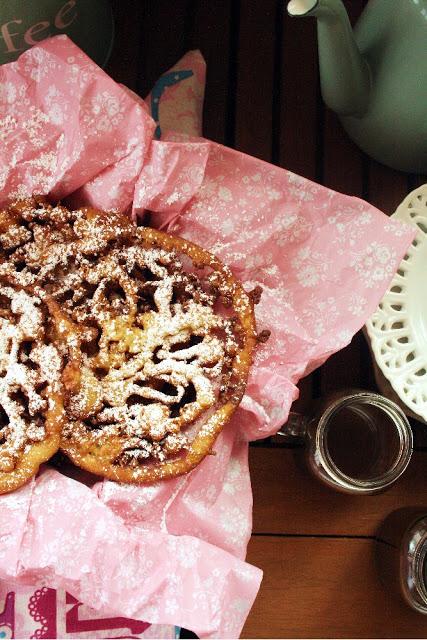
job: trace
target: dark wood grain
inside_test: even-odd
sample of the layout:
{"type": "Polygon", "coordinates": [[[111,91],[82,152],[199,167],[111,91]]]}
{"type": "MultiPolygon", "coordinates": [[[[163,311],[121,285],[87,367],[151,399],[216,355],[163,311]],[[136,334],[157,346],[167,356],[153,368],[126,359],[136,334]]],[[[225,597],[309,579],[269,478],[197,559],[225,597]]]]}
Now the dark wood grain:
{"type": "Polygon", "coordinates": [[[317,55],[317,47],[315,37],[316,29],[315,20],[300,20],[292,19],[284,11],[282,17],[283,22],[282,33],[280,69],[280,144],[278,164],[294,172],[313,180],[319,179],[320,167],[322,130],[319,126],[319,89],[317,55]]]}
{"type": "Polygon", "coordinates": [[[371,159],[369,160],[368,193],[369,202],[388,215],[392,214],[400,203],[405,197],[409,191],[408,184],[408,175],[385,166],[371,159]]]}
{"type": "Polygon", "coordinates": [[[369,539],[351,538],[284,538],[256,536],[250,541],[248,560],[264,570],[264,578],[260,592],[243,631],[242,637],[247,638],[425,638],[427,634],[427,618],[409,609],[400,599],[394,597],[382,586],[376,569],[375,556],[375,541],[369,539]]]}
{"type": "MultiPolygon", "coordinates": [[[[365,156],[349,138],[341,125],[338,116],[323,105],[323,146],[321,179],[324,185],[334,190],[361,198],[367,195],[367,183],[366,179],[368,162],[365,156]]],[[[321,394],[325,395],[338,388],[347,388],[356,387],[365,389],[372,388],[373,379],[366,376],[366,357],[369,361],[369,354],[364,348],[364,337],[359,332],[347,347],[335,354],[325,363],[320,372],[320,384],[321,394]]],[[[354,24],[366,4],[366,0],[353,0],[348,7],[350,20],[354,24]]]]}
{"type": "Polygon", "coordinates": [[[375,536],[382,521],[389,512],[400,506],[427,506],[426,480],[427,466],[427,458],[425,452],[415,452],[407,471],[397,483],[386,492],[369,497],[352,496],[336,492],[314,479],[306,467],[303,448],[296,449],[267,447],[250,449],[250,464],[254,498],[253,531],[257,533],[320,535],[354,535],[375,536]]]}
{"type": "MultiPolygon", "coordinates": [[[[323,146],[322,169],[322,181],[325,186],[340,192],[359,197],[363,197],[366,191],[365,176],[367,161],[365,156],[350,139],[339,122],[338,116],[325,106],[319,107],[324,111],[323,122],[323,146]]],[[[353,0],[348,5],[349,16],[352,23],[356,21],[366,4],[366,0],[353,0]]]]}
{"type": "Polygon", "coordinates": [[[337,115],[325,108],[323,130],[323,147],[322,180],[324,185],[336,191],[362,198],[366,193],[365,175],[367,162],[363,154],[349,138],[341,125],[337,115]]]}
{"type": "Polygon", "coordinates": [[[411,191],[417,188],[426,183],[427,183],[427,175],[416,174],[412,174],[408,176],[408,190],[411,191]]]}
{"type": "Polygon", "coordinates": [[[184,54],[187,50],[192,4],[191,0],[180,0],[176,2],[169,2],[169,0],[137,0],[137,4],[142,8],[142,19],[141,30],[139,34],[139,51],[137,88],[141,97],[147,95],[159,76],[175,64],[184,54]]]}
{"type": "Polygon", "coordinates": [[[235,87],[237,34],[231,32],[231,27],[235,28],[234,22],[234,14],[231,0],[220,0],[216,2],[193,2],[188,44],[191,49],[200,49],[206,61],[207,67],[207,79],[203,119],[203,132],[206,137],[217,142],[231,144],[233,135],[232,128],[229,123],[232,119],[234,127],[235,97],[235,87]],[[231,46],[236,40],[236,46],[231,46]]]}
{"type": "Polygon", "coordinates": [[[276,95],[274,86],[275,76],[274,60],[277,12],[277,0],[264,0],[264,3],[250,2],[242,2],[240,12],[237,66],[236,97],[235,147],[242,151],[267,161],[272,161],[272,146],[273,138],[278,132],[273,130],[273,101],[276,95]]]}
{"type": "MultiPolygon", "coordinates": [[[[276,163],[311,180],[321,180],[322,130],[320,125],[322,110],[319,104],[319,87],[317,53],[317,47],[315,37],[316,25],[314,20],[293,20],[287,13],[283,3],[280,15],[281,27],[278,33],[280,40],[277,44],[279,54],[276,64],[279,72],[276,80],[277,104],[275,110],[278,120],[276,128],[277,132],[277,149],[273,148],[273,157],[276,163]]],[[[298,382],[300,396],[293,406],[293,411],[305,411],[315,395],[316,381],[318,374],[312,374],[298,382]]]]}
{"type": "Polygon", "coordinates": [[[106,70],[117,82],[121,82],[133,90],[137,90],[138,86],[140,55],[141,57],[143,14],[143,4],[138,0],[113,0],[112,3],[115,26],[114,44],[111,56],[106,70]]]}

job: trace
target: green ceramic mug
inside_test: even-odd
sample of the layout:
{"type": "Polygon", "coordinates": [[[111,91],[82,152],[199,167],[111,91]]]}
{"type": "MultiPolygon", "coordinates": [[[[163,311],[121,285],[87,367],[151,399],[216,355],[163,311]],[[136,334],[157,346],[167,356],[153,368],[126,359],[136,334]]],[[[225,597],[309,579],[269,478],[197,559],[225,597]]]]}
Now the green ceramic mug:
{"type": "Polygon", "coordinates": [[[66,34],[98,64],[104,66],[107,62],[112,48],[114,29],[112,11],[110,0],[0,0],[0,64],[10,62],[16,59],[22,52],[46,38],[60,34],[66,34]]]}

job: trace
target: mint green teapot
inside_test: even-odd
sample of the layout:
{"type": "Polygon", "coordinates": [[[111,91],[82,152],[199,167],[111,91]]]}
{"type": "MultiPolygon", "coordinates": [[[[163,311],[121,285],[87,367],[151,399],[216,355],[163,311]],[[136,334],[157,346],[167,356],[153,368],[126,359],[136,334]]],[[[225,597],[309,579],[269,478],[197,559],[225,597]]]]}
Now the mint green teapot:
{"type": "Polygon", "coordinates": [[[326,104],[337,113],[347,133],[362,150],[380,162],[396,169],[409,172],[427,173],[427,0],[370,0],[358,21],[353,33],[345,8],[341,0],[291,0],[287,6],[289,15],[297,17],[314,16],[317,20],[319,61],[322,95],[326,104]]]}

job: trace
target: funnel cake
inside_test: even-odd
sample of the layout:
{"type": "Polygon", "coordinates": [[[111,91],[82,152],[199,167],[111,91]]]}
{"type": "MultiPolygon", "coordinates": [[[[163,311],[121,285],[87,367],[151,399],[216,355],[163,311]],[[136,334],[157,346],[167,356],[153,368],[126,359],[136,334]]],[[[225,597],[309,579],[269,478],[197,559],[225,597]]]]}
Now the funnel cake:
{"type": "Polygon", "coordinates": [[[0,493],[5,493],[18,488],[36,473],[41,463],[45,462],[58,450],[64,414],[60,385],[62,363],[60,356],[49,336],[49,313],[41,299],[0,279],[0,493]]]}
{"type": "Polygon", "coordinates": [[[69,283],[71,277],[78,283],[78,269],[82,262],[95,261],[96,257],[118,242],[131,226],[125,217],[114,213],[107,214],[90,208],[71,211],[60,205],[52,206],[42,197],[18,201],[12,204],[6,209],[0,210],[0,273],[20,286],[29,287],[41,286],[46,293],[54,289],[66,278],[69,283]]]}
{"type": "Polygon", "coordinates": [[[210,452],[218,435],[240,402],[244,391],[256,339],[252,300],[224,266],[209,253],[189,242],[146,228],[131,231],[133,243],[110,251],[95,265],[81,267],[81,289],[63,289],[55,295],[79,328],[74,337],[75,348],[63,376],[67,394],[66,401],[68,421],[63,431],[61,448],[75,463],[93,473],[124,482],[147,483],[189,472],[210,452]],[[81,336],[82,326],[94,332],[90,339],[81,336]]]}
{"type": "Polygon", "coordinates": [[[52,207],[43,200],[34,199],[17,203],[0,214],[0,243],[3,259],[0,270],[20,286],[31,286],[42,292],[57,327],[56,344],[66,364],[62,377],[67,418],[62,433],[61,448],[75,464],[93,473],[124,482],[149,483],[186,473],[210,453],[218,435],[240,402],[244,392],[257,338],[253,308],[257,295],[248,295],[226,267],[213,255],[192,243],[149,228],[134,227],[124,215],[97,211],[90,208],[71,211],[61,206],[52,207]]]}

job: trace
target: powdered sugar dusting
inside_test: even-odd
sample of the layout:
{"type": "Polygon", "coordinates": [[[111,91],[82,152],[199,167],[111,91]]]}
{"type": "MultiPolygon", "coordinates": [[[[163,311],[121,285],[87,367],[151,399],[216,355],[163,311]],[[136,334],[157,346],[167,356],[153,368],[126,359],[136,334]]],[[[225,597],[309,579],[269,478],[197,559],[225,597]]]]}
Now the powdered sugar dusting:
{"type": "MultiPolygon", "coordinates": [[[[86,420],[86,430],[80,425],[78,431],[89,432],[93,439],[103,439],[108,435],[121,437],[122,453],[117,456],[117,463],[133,466],[150,459],[166,460],[189,446],[188,435],[181,432],[218,401],[218,391],[226,359],[236,347],[230,331],[230,322],[214,312],[215,297],[205,291],[201,282],[185,273],[177,257],[157,248],[144,249],[137,246],[130,246],[111,252],[92,269],[82,269],[82,280],[97,288],[78,305],[75,300],[64,303],[81,323],[96,319],[100,331],[97,354],[82,356],[79,392],[70,399],[69,412],[77,420],[86,420]],[[94,426],[87,429],[87,420],[94,426]]],[[[71,421],[65,431],[65,436],[76,440],[76,425],[71,421]]]]}
{"type": "Polygon", "coordinates": [[[243,364],[238,353],[244,343],[241,317],[252,312],[252,302],[242,289],[237,290],[230,271],[209,254],[198,248],[151,231],[138,229],[120,214],[100,212],[89,208],[71,211],[60,205],[51,206],[44,200],[34,199],[14,203],[7,211],[0,212],[0,250],[6,258],[0,266],[0,271],[16,284],[38,292],[56,318],[57,346],[67,365],[64,370],[65,402],[68,419],[63,431],[63,447],[78,463],[81,454],[101,459],[107,450],[112,465],[134,469],[136,478],[140,476],[141,465],[161,463],[183,455],[190,449],[202,426],[207,439],[218,432],[221,419],[212,417],[224,402],[230,401],[230,411],[240,400],[246,380],[239,380],[236,371],[243,364]]]}
{"type": "Polygon", "coordinates": [[[48,395],[59,386],[61,360],[54,346],[45,342],[45,317],[40,307],[41,303],[40,299],[12,286],[2,285],[0,289],[1,306],[0,319],[0,472],[11,472],[22,454],[34,443],[43,441],[45,437],[45,418],[48,408],[48,395]]]}

